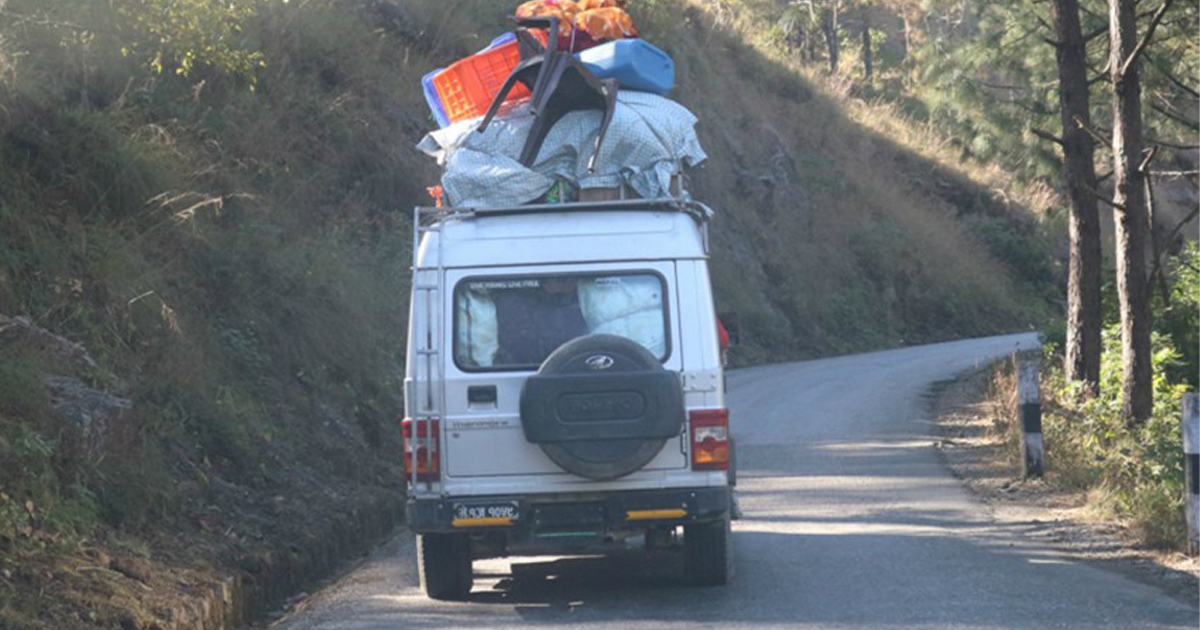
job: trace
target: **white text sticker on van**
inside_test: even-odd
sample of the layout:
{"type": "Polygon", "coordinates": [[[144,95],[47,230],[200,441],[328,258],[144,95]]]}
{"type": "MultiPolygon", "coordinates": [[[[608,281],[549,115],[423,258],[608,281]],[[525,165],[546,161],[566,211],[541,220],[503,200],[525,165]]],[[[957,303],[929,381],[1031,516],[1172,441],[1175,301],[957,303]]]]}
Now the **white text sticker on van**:
{"type": "Polygon", "coordinates": [[[481,419],[471,418],[454,419],[449,422],[449,427],[451,431],[506,428],[512,425],[512,421],[508,419],[482,418],[481,419]]]}

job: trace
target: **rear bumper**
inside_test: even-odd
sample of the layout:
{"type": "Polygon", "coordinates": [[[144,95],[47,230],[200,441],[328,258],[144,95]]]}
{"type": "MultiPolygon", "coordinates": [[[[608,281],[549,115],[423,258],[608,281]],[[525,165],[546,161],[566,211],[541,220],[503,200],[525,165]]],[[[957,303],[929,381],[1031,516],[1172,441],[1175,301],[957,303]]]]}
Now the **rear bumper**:
{"type": "Polygon", "coordinates": [[[406,506],[407,525],[414,533],[487,532],[505,531],[522,534],[546,535],[553,532],[592,531],[599,533],[627,529],[645,529],[656,526],[667,526],[719,520],[729,513],[731,504],[731,488],[727,486],[568,494],[473,496],[460,499],[408,499],[406,506]],[[470,506],[515,506],[513,519],[501,517],[463,518],[463,505],[470,506]]]}

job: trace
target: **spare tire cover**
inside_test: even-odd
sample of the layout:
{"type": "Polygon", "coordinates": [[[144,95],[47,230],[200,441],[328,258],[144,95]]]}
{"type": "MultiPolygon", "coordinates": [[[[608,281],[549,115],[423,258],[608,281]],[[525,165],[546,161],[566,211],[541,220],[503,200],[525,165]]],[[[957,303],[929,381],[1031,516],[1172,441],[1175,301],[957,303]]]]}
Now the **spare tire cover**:
{"type": "Polygon", "coordinates": [[[664,369],[654,355],[637,343],[623,337],[605,334],[595,334],[574,339],[557,348],[541,365],[537,374],[529,378],[522,388],[520,408],[523,429],[528,440],[539,445],[549,458],[566,471],[597,480],[618,478],[642,468],[658,454],[668,439],[680,433],[684,415],[681,384],[677,374],[664,369]]]}

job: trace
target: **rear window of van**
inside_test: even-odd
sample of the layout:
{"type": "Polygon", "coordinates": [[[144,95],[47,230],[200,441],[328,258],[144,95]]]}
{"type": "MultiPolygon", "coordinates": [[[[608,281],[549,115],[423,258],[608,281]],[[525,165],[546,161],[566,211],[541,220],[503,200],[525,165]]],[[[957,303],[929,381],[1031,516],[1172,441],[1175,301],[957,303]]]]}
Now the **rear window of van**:
{"type": "Polygon", "coordinates": [[[619,335],[640,344],[662,361],[670,354],[664,281],[659,274],[648,272],[619,274],[522,276],[516,277],[470,277],[459,282],[454,292],[454,359],[459,368],[468,371],[535,369],[559,346],[572,339],[589,334],[601,333],[619,335]]]}

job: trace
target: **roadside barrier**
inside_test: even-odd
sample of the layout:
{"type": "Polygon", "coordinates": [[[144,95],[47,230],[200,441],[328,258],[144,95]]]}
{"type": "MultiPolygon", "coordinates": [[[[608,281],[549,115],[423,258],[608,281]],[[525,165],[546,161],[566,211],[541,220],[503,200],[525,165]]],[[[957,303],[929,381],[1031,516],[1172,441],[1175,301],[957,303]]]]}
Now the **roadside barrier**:
{"type": "Polygon", "coordinates": [[[1044,472],[1044,443],[1042,429],[1039,378],[1040,358],[1030,358],[1019,361],[1018,367],[1018,397],[1021,431],[1022,437],[1021,441],[1022,469],[1024,478],[1042,477],[1044,472]]]}
{"type": "Polygon", "coordinates": [[[1182,402],[1182,428],[1185,475],[1185,495],[1186,517],[1188,532],[1188,553],[1195,555],[1200,549],[1200,535],[1197,530],[1200,523],[1200,396],[1196,393],[1185,393],[1182,402]]]}

